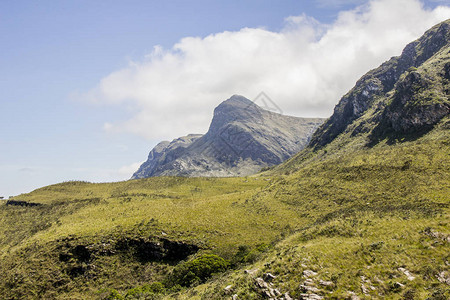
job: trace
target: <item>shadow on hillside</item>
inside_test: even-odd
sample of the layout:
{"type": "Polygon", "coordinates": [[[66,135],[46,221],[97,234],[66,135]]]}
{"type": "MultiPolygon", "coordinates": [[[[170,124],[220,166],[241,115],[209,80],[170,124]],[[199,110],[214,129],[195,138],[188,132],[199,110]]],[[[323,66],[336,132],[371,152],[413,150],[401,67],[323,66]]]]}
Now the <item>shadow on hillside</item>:
{"type": "Polygon", "coordinates": [[[372,147],[376,145],[381,141],[386,140],[387,145],[393,145],[399,143],[414,141],[422,137],[431,131],[434,127],[433,125],[423,126],[419,130],[403,131],[395,131],[392,127],[388,127],[383,124],[378,124],[369,136],[369,141],[367,144],[368,147],[372,147]]]}

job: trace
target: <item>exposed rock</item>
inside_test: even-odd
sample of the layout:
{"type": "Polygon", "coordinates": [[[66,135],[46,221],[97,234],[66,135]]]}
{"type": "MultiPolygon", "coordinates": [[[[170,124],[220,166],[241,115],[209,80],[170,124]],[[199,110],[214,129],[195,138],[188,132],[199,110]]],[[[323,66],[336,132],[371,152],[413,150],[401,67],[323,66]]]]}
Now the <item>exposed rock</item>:
{"type": "Polygon", "coordinates": [[[224,290],[225,294],[230,294],[232,291],[232,285],[229,285],[225,287],[224,290]]]}
{"type": "Polygon", "coordinates": [[[190,135],[176,139],[171,142],[163,141],[152,149],[146,162],[142,164],[132,178],[134,179],[155,176],[244,176],[258,172],[261,168],[279,164],[304,148],[309,141],[311,135],[324,120],[319,118],[300,118],[283,115],[265,110],[246,98],[236,95],[221,103],[214,111],[214,115],[208,132],[203,135],[190,135]]]}
{"type": "Polygon", "coordinates": [[[319,149],[332,141],[343,132],[349,132],[353,135],[364,133],[368,134],[372,144],[389,135],[397,138],[409,135],[417,136],[429,130],[450,112],[449,89],[450,64],[448,60],[450,33],[450,19],[435,26],[426,32],[422,37],[406,46],[400,57],[394,57],[377,68],[364,75],[356,84],[354,88],[344,95],[336,106],[333,114],[314,134],[311,139],[310,146],[319,149]]]}
{"type": "Polygon", "coordinates": [[[293,300],[288,292],[287,291],[284,295],[284,299],[287,300],[293,300]]]}
{"type": "Polygon", "coordinates": [[[355,300],[360,300],[360,297],[355,294],[354,292],[350,291],[347,292],[348,296],[348,299],[355,300]]]}
{"type": "Polygon", "coordinates": [[[304,270],[303,273],[304,276],[307,277],[312,277],[317,275],[317,273],[311,270],[304,270]]]}
{"type": "Polygon", "coordinates": [[[232,300],[238,300],[238,296],[239,295],[235,294],[232,296],[232,300]]]}
{"type": "Polygon", "coordinates": [[[320,300],[325,298],[322,296],[320,296],[316,294],[301,294],[300,297],[300,299],[307,300],[320,300]]]}
{"type": "Polygon", "coordinates": [[[263,276],[263,278],[264,280],[269,282],[276,278],[276,276],[275,276],[270,273],[265,273],[263,276]]]}
{"type": "Polygon", "coordinates": [[[450,234],[446,234],[434,231],[430,228],[428,228],[424,230],[423,233],[428,236],[435,239],[450,243],[450,234]]]}
{"type": "Polygon", "coordinates": [[[259,277],[255,279],[255,282],[257,286],[261,289],[266,289],[268,288],[268,284],[261,278],[260,279],[259,277]]]}
{"type": "Polygon", "coordinates": [[[253,275],[255,274],[260,270],[257,268],[253,269],[244,270],[245,275],[246,274],[253,275]]]}
{"type": "Polygon", "coordinates": [[[450,272],[448,271],[443,271],[441,272],[437,275],[436,276],[439,281],[448,285],[450,285],[450,272]]]}
{"type": "Polygon", "coordinates": [[[303,284],[309,286],[316,286],[315,282],[311,279],[309,278],[305,280],[303,284]]]}
{"type": "Polygon", "coordinates": [[[361,284],[361,290],[363,294],[368,295],[369,293],[369,291],[364,284],[365,283],[361,284]]]}
{"type": "Polygon", "coordinates": [[[398,269],[398,270],[405,274],[407,278],[407,279],[411,281],[415,279],[415,275],[414,277],[407,269],[401,267],[399,268],[398,269]]]}
{"type": "Polygon", "coordinates": [[[330,287],[334,286],[334,283],[331,281],[329,281],[319,280],[319,284],[326,287],[330,287]]]}
{"type": "Polygon", "coordinates": [[[263,278],[257,277],[259,278],[255,278],[255,286],[258,293],[264,298],[275,300],[284,300],[291,299],[288,293],[282,294],[278,288],[274,287],[272,283],[267,283],[263,278]]]}

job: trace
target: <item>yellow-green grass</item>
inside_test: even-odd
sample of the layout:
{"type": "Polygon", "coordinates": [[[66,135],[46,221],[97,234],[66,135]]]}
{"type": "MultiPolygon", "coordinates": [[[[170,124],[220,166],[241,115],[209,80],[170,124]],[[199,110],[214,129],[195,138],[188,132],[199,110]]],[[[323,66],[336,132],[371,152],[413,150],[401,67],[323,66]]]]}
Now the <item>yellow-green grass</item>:
{"type": "Polygon", "coordinates": [[[302,281],[303,264],[319,273],[318,278],[335,281],[335,288],[325,289],[329,297],[342,298],[352,291],[364,298],[361,288],[361,275],[370,279],[375,288],[366,297],[399,298],[410,289],[419,298],[448,293],[436,277],[448,263],[448,242],[438,241],[429,232],[438,232],[440,236],[449,236],[450,155],[448,130],[437,130],[418,140],[394,145],[382,143],[372,148],[354,148],[331,155],[316,153],[316,158],[299,162],[294,159],[283,167],[287,175],[267,174],[243,178],[193,178],[161,177],[115,183],[96,184],[81,182],[69,182],[42,188],[15,198],[43,205],[32,207],[0,206],[0,249],[2,256],[0,271],[4,276],[0,289],[5,298],[43,298],[79,299],[104,297],[109,292],[97,293],[103,289],[115,289],[124,295],[128,289],[167,278],[174,266],[164,262],[141,262],[126,253],[97,257],[88,263],[59,261],[58,255],[79,245],[96,247],[103,243],[113,243],[125,238],[168,239],[198,245],[201,252],[213,253],[235,262],[232,269],[199,286],[165,293],[168,298],[222,299],[225,285],[231,284],[242,299],[259,298],[252,277],[242,272],[244,268],[259,268],[258,275],[270,271],[278,276],[273,284],[297,297],[300,292],[298,286],[302,281]],[[249,252],[262,244],[272,245],[262,254],[254,249],[254,255],[239,264],[236,258],[240,246],[246,246],[249,252]],[[82,276],[69,276],[67,269],[87,266],[91,269],[82,276]],[[409,282],[397,270],[401,266],[418,275],[416,280],[409,282]],[[397,281],[406,287],[395,287],[397,281]]]}
{"type": "Polygon", "coordinates": [[[433,237],[429,232],[449,234],[448,215],[436,218],[417,218],[412,220],[395,217],[380,218],[372,214],[366,214],[345,220],[333,221],[318,228],[314,234],[302,231],[291,236],[279,244],[261,260],[254,264],[245,266],[241,270],[226,274],[183,294],[179,295],[178,299],[218,299],[227,296],[223,289],[231,284],[233,293],[237,293],[240,299],[254,299],[259,297],[255,289],[254,278],[269,272],[277,277],[272,281],[275,288],[296,298],[300,297],[299,285],[305,281],[304,270],[312,270],[318,274],[311,277],[320,290],[319,294],[329,299],[343,299],[349,297],[352,292],[368,299],[404,299],[405,294],[414,294],[416,299],[424,299],[431,296],[434,292],[448,295],[448,286],[438,280],[437,275],[448,270],[449,254],[449,243],[440,237],[433,237]],[[346,228],[347,236],[341,236],[339,232],[325,229],[336,226],[339,222],[342,228],[346,228]],[[399,268],[407,269],[415,278],[411,281],[399,268]],[[334,285],[330,287],[321,286],[318,280],[331,281],[334,285]],[[360,291],[363,284],[369,290],[366,296],[360,291]],[[257,270],[254,274],[245,274],[244,269],[257,270]],[[405,285],[397,288],[396,283],[405,285]]]}

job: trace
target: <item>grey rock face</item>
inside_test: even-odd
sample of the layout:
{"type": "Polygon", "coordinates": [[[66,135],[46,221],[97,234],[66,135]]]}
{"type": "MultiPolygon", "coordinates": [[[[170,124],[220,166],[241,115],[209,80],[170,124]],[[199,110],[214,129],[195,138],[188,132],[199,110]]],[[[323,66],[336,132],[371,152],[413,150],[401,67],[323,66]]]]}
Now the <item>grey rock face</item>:
{"type": "Polygon", "coordinates": [[[383,135],[390,131],[405,133],[420,130],[425,126],[432,126],[449,113],[449,87],[448,87],[450,68],[449,55],[450,19],[435,26],[426,32],[422,37],[406,46],[400,57],[394,57],[377,68],[367,73],[356,83],[355,87],[346,94],[335,107],[333,115],[313,134],[310,145],[314,147],[322,147],[334,140],[337,136],[346,130],[350,124],[367,113],[369,109],[377,102],[381,105],[379,119],[373,121],[381,124],[375,135],[383,135]],[[379,99],[387,99],[380,104],[379,99]],[[413,72],[418,68],[420,72],[413,72]]]}
{"type": "Polygon", "coordinates": [[[309,141],[311,135],[324,120],[320,118],[300,118],[282,115],[265,110],[242,96],[235,95],[215,108],[213,119],[207,133],[203,135],[190,135],[176,139],[171,142],[164,141],[160,143],[151,151],[147,160],[132,177],[134,179],[155,176],[244,176],[258,172],[261,168],[279,164],[304,148],[309,141]]]}

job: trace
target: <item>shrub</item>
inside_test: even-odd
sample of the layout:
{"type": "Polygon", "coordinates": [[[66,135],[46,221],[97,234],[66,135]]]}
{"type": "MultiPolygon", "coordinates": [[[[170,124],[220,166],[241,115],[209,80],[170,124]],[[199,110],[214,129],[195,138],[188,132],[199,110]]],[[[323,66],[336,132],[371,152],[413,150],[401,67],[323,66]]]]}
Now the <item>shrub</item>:
{"type": "Polygon", "coordinates": [[[253,249],[246,245],[242,245],[238,247],[238,251],[237,252],[234,256],[232,260],[232,264],[236,265],[240,263],[254,263],[260,257],[262,253],[266,252],[270,247],[271,246],[263,243],[258,245],[253,249]]]}
{"type": "Polygon", "coordinates": [[[102,299],[109,300],[123,300],[124,298],[117,290],[113,289],[112,288],[109,292],[109,294],[104,298],[102,299]]]}
{"type": "Polygon", "coordinates": [[[155,299],[159,298],[161,294],[164,294],[166,290],[163,284],[159,282],[154,282],[154,283],[140,287],[138,287],[128,290],[125,296],[125,299],[155,299]]]}
{"type": "Polygon", "coordinates": [[[216,255],[212,254],[206,254],[187,262],[178,264],[174,269],[171,275],[168,280],[167,285],[172,286],[179,284],[179,285],[188,287],[195,284],[202,283],[209,279],[213,274],[223,272],[229,267],[229,262],[222,258],[216,255]]]}

